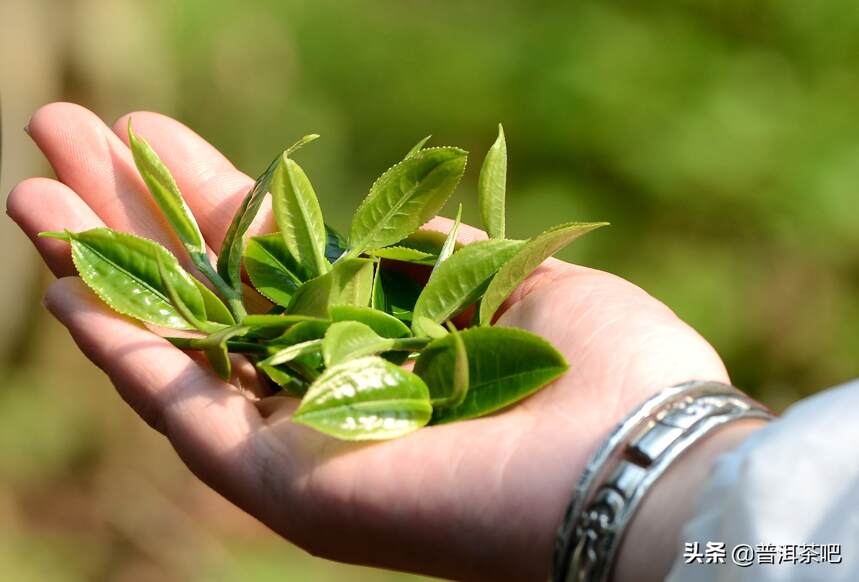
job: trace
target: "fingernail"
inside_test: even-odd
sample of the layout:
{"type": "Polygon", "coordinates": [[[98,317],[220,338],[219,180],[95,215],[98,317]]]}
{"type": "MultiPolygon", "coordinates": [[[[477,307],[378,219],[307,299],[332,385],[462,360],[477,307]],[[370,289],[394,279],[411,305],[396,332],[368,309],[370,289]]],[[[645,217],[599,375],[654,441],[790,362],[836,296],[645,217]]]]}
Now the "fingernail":
{"type": "Polygon", "coordinates": [[[23,129],[24,131],[28,136],[32,137],[29,126],[29,122],[23,129]]]}

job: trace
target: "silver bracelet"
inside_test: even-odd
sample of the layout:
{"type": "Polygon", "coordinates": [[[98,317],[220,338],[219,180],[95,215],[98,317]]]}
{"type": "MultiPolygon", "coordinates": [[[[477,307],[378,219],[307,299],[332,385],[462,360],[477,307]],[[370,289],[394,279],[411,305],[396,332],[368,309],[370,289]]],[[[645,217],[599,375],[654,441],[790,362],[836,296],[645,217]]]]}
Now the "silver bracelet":
{"type": "Polygon", "coordinates": [[[573,499],[567,509],[556,539],[551,574],[552,582],[607,582],[624,533],[641,501],[653,484],[684,451],[715,429],[730,422],[747,418],[772,419],[771,412],[732,386],[715,382],[699,382],[695,381],[669,388],[647,400],[621,422],[591,458],[578,482],[573,499]]]}

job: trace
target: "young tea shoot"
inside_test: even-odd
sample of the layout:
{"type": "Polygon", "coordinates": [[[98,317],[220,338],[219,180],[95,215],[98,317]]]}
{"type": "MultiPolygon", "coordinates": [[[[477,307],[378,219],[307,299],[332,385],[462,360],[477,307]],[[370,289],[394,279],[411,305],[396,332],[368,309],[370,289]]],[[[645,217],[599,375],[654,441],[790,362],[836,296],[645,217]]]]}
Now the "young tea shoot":
{"type": "Polygon", "coordinates": [[[302,399],[291,420],[341,440],[377,440],[398,437],[425,426],[475,418],[504,409],[551,383],[569,370],[564,357],[544,339],[524,330],[492,325],[499,309],[518,285],[544,261],[582,235],[607,224],[568,222],[523,241],[506,238],[507,148],[502,126],[479,171],[478,204],[489,239],[466,245],[457,244],[462,205],[447,236],[422,228],[451,198],[466,169],[467,151],[454,147],[426,147],[428,135],[373,183],[344,236],[326,223],[312,183],[293,155],[319,135],[307,135],[275,157],[244,197],[225,236],[216,265],[212,264],[200,228],[167,166],[129,123],[129,142],[136,165],[148,189],[196,270],[208,279],[208,285],[196,279],[170,251],[154,241],[102,227],[80,232],[45,232],[40,235],[67,240],[80,278],[113,310],[154,326],[189,331],[197,335],[166,338],[181,349],[204,353],[218,377],[230,380],[233,357],[246,357],[269,382],[272,391],[302,399]],[[269,192],[278,231],[245,239],[247,232],[269,192]],[[244,298],[243,271],[250,285],[272,304],[267,313],[250,313],[244,298]],[[468,311],[474,326],[457,330],[451,320],[468,311]],[[425,285],[406,274],[426,270],[425,285]],[[411,372],[401,365],[414,359],[411,372]]]}

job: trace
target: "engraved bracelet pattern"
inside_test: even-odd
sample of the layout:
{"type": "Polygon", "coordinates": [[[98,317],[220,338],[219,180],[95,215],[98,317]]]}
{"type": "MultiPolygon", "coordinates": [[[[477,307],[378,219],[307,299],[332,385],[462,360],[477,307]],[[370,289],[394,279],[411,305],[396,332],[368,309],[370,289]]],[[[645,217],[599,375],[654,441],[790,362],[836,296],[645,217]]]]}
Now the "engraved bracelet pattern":
{"type": "Polygon", "coordinates": [[[558,532],[553,558],[551,580],[555,582],[605,582],[609,578],[616,554],[626,528],[639,504],[652,485],[675,459],[696,442],[717,428],[733,421],[748,418],[772,419],[771,412],[732,386],[715,382],[699,382],[695,381],[669,388],[647,400],[621,422],[590,460],[578,482],[573,499],[568,507],[558,532]]]}

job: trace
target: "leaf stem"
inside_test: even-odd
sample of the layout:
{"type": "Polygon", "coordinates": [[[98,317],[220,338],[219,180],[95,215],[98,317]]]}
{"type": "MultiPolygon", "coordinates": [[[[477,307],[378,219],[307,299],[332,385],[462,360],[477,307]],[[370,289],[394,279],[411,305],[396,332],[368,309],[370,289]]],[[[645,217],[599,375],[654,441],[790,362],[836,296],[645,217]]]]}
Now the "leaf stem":
{"type": "Polygon", "coordinates": [[[226,302],[228,307],[236,321],[240,323],[247,314],[240,290],[235,289],[227,283],[215,269],[209,260],[208,256],[204,253],[192,253],[191,256],[192,261],[199,271],[208,278],[220,293],[226,302]]]}
{"type": "MultiPolygon", "coordinates": [[[[177,348],[188,350],[201,350],[211,345],[207,342],[205,338],[174,337],[163,337],[177,348]]],[[[227,340],[226,345],[230,352],[253,354],[262,354],[267,353],[268,348],[262,345],[238,340],[227,340]]]]}

